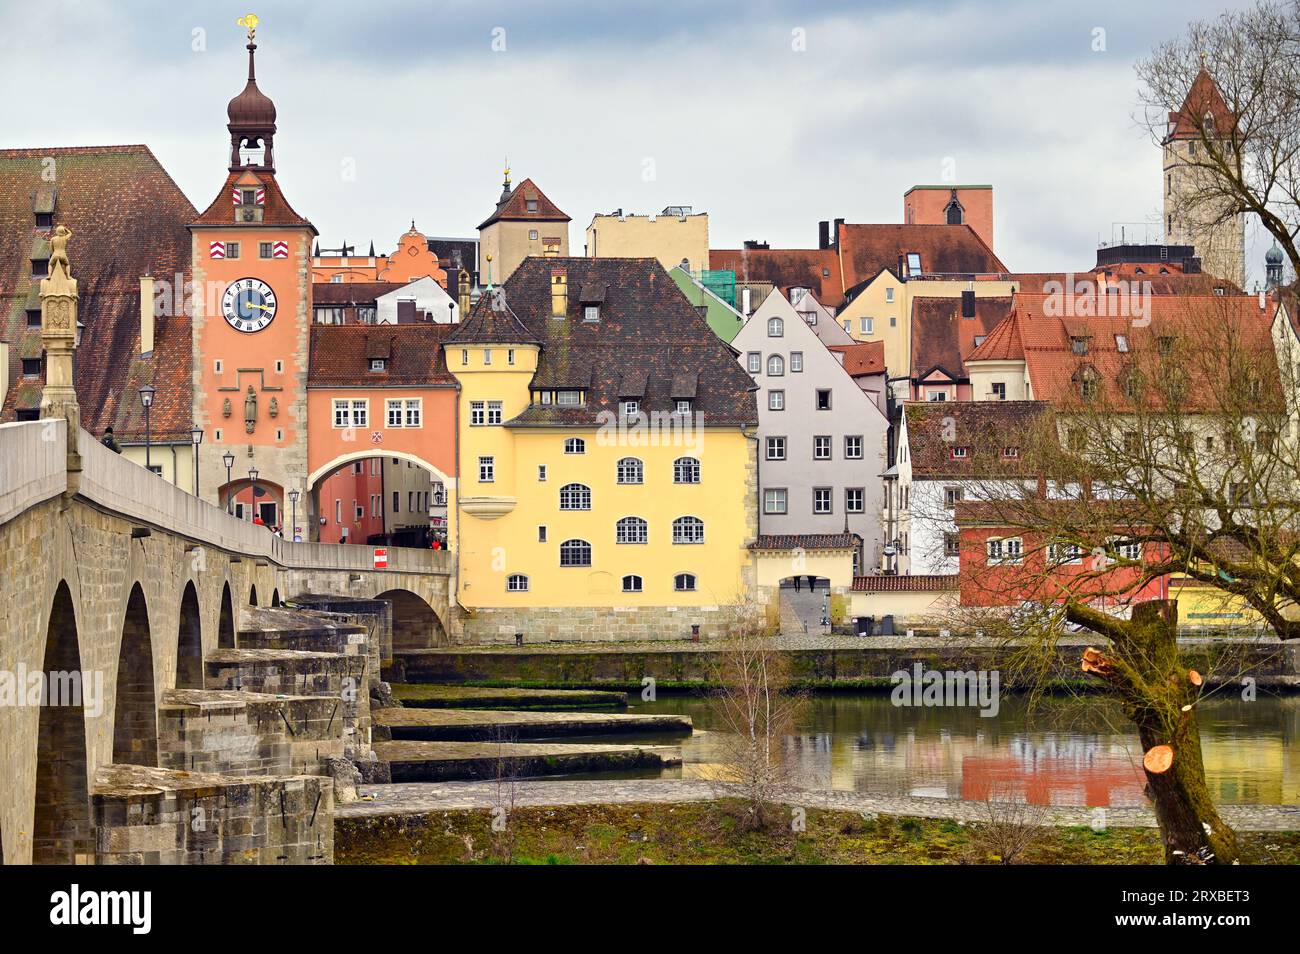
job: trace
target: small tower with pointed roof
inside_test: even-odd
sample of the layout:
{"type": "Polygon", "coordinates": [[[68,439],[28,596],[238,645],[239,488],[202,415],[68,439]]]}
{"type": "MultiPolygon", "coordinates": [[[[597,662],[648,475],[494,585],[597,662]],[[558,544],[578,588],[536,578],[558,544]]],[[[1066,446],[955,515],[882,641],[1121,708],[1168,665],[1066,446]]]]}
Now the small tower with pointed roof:
{"type": "Polygon", "coordinates": [[[1163,143],[1163,190],[1165,245],[1194,245],[1204,271],[1244,287],[1245,279],[1244,215],[1226,210],[1221,215],[1214,202],[1201,199],[1210,183],[1209,172],[1198,165],[1205,157],[1209,143],[1225,152],[1230,151],[1236,120],[1209,72],[1202,65],[1179,111],[1169,113],[1167,131],[1163,143]]]}
{"type": "Polygon", "coordinates": [[[568,257],[569,251],[569,216],[560,210],[528,177],[512,188],[508,164],[504,170],[502,193],[494,211],[479,227],[479,274],[486,276],[488,272],[487,263],[491,258],[495,283],[503,284],[528,256],[568,257]]]}

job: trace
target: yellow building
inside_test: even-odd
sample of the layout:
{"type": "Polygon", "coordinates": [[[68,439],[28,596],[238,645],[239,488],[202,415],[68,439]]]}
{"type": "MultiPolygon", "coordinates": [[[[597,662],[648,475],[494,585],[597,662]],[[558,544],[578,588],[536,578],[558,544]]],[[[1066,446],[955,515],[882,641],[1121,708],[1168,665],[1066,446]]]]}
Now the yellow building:
{"type": "Polygon", "coordinates": [[[501,197],[494,211],[479,227],[479,274],[485,282],[504,283],[527,256],[563,257],[569,254],[568,233],[570,218],[542,193],[531,179],[526,179],[512,189],[507,167],[501,197]]]}
{"type": "Polygon", "coordinates": [[[699,623],[706,634],[722,625],[749,601],[755,584],[748,546],[754,539],[756,512],[755,432],[757,416],[748,376],[653,259],[532,258],[526,259],[501,289],[489,289],[445,344],[448,368],[460,381],[458,530],[452,544],[459,554],[458,600],[466,612],[465,633],[473,641],[510,640],[517,631],[532,639],[682,639],[699,623]]]}
{"type": "Polygon", "coordinates": [[[586,254],[591,257],[654,257],[668,270],[687,262],[687,270],[696,273],[709,267],[708,213],[694,214],[689,206],[669,206],[657,215],[625,214],[621,209],[614,213],[595,215],[586,230],[586,254]]]}

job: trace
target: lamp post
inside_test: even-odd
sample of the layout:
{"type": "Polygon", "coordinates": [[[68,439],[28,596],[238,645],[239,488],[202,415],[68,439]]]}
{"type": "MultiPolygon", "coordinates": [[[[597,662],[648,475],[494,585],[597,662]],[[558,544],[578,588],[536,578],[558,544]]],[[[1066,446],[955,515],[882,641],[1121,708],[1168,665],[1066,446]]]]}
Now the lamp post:
{"type": "Polygon", "coordinates": [[[192,445],[192,452],[194,467],[194,476],[193,493],[197,498],[199,495],[199,463],[198,459],[199,445],[201,444],[203,436],[203,429],[196,426],[191,429],[192,445]]]}
{"type": "Polygon", "coordinates": [[[294,542],[298,542],[298,537],[296,523],[296,506],[300,493],[297,489],[293,489],[288,492],[288,496],[290,501],[292,510],[291,533],[290,537],[294,542]]]}
{"type": "Polygon", "coordinates": [[[145,417],[146,437],[146,468],[151,470],[151,435],[150,410],[154,400],[155,390],[151,385],[146,384],[139,389],[139,394],[145,417]]]}
{"type": "Polygon", "coordinates": [[[231,483],[231,472],[235,461],[235,457],[233,453],[228,451],[223,456],[222,460],[227,472],[226,492],[227,496],[227,509],[228,513],[232,513],[232,497],[230,485],[231,483]]]}
{"type": "Polygon", "coordinates": [[[250,468],[249,472],[249,477],[251,484],[252,518],[252,523],[257,523],[259,519],[257,503],[256,497],[257,493],[257,482],[258,472],[257,468],[250,468]]]}

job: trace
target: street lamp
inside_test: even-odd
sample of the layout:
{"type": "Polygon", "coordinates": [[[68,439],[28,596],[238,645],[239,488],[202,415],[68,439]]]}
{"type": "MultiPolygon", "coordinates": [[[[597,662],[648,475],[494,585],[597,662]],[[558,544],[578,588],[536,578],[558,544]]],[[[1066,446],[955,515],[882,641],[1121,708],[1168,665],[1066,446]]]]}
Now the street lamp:
{"type": "Polygon", "coordinates": [[[228,451],[223,456],[222,460],[227,472],[226,492],[227,494],[227,509],[228,513],[232,513],[231,472],[235,461],[235,457],[233,453],[228,451]]]}
{"type": "Polygon", "coordinates": [[[249,478],[251,482],[252,522],[257,523],[259,519],[257,502],[256,498],[257,492],[257,484],[258,470],[255,468],[250,468],[249,472],[249,478]]]}
{"type": "Polygon", "coordinates": [[[198,452],[203,436],[203,429],[196,426],[191,429],[192,445],[192,452],[194,467],[194,476],[193,493],[197,498],[199,495],[199,469],[198,452]]]}
{"type": "Polygon", "coordinates": [[[296,522],[296,505],[298,501],[300,492],[296,489],[292,489],[287,493],[290,501],[292,510],[291,533],[290,537],[294,542],[298,542],[296,522]]]}
{"type": "Polygon", "coordinates": [[[146,384],[139,389],[139,394],[145,417],[146,435],[146,468],[151,470],[151,437],[150,410],[154,400],[155,390],[151,385],[146,384]]]}

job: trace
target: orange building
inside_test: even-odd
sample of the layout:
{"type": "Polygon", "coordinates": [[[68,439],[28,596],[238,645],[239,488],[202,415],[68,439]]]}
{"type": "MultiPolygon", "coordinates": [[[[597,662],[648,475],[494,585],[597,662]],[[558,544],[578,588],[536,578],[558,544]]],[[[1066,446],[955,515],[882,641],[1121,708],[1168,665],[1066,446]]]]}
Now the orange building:
{"type": "Polygon", "coordinates": [[[942,224],[953,225],[968,224],[990,250],[994,249],[993,210],[993,187],[989,185],[915,185],[904,194],[904,223],[911,225],[942,224]]]}
{"type": "Polygon", "coordinates": [[[367,256],[355,256],[346,244],[340,249],[324,251],[338,254],[323,254],[318,244],[313,253],[312,262],[312,281],[322,283],[383,282],[404,284],[419,278],[432,277],[447,290],[447,272],[437,254],[430,249],[427,237],[416,229],[413,221],[410,229],[399,238],[397,249],[390,256],[376,255],[373,242],[367,256]]]}

